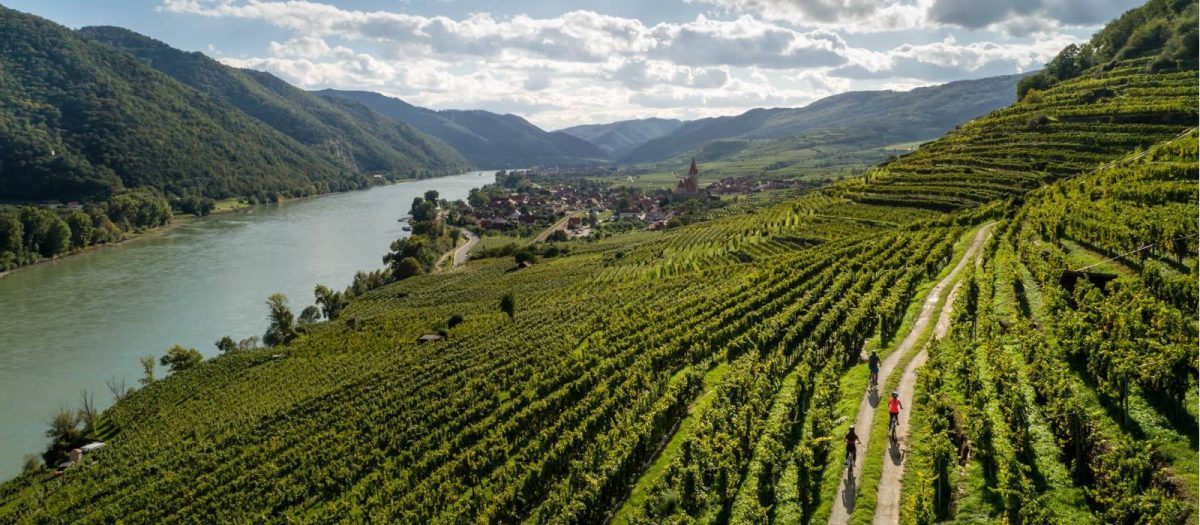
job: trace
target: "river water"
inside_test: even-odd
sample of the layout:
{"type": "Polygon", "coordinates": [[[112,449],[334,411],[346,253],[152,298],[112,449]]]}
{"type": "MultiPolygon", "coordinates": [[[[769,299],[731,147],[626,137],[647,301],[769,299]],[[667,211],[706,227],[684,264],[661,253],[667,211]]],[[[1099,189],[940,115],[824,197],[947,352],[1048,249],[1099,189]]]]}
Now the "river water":
{"type": "Polygon", "coordinates": [[[184,224],[159,235],[23,269],[0,278],[0,480],[18,474],[25,453],[40,453],[47,441],[43,435],[49,416],[61,406],[77,407],[82,389],[92,391],[101,409],[112,403],[105,380],[124,377],[128,386],[136,386],[140,376],[139,355],[160,355],[175,342],[198,349],[207,356],[218,354],[213,342],[227,334],[237,339],[261,335],[267,326],[265,298],[278,291],[289,297],[294,314],[313,303],[312,289],[318,282],[340,290],[349,284],[355,271],[382,268],[381,258],[393,239],[406,235],[397,219],[406,214],[414,198],[432,189],[448,200],[465,199],[471,189],[494,181],[494,172],[488,171],[376,187],[371,189],[254,208],[250,211],[215,215],[184,224]]]}

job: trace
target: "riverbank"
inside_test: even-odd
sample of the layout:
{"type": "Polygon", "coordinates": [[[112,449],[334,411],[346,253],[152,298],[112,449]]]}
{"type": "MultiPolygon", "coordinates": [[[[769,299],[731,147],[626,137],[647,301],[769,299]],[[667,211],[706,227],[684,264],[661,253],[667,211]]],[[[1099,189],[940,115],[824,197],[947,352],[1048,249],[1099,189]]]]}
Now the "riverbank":
{"type": "Polygon", "coordinates": [[[81,255],[109,248],[118,247],[137,240],[156,237],[166,233],[184,224],[194,221],[198,217],[190,215],[180,219],[173,219],[169,224],[152,228],[141,232],[126,233],[123,238],[117,241],[89,246],[49,258],[41,258],[29,264],[24,265],[5,271],[0,271],[0,278],[4,278],[10,274],[47,264],[60,262],[81,255]]]}
{"type": "Polygon", "coordinates": [[[118,247],[137,240],[157,237],[183,225],[208,217],[220,216],[237,213],[252,213],[257,209],[269,206],[310,200],[318,198],[349,193],[357,191],[369,191],[374,188],[404,183],[411,183],[429,179],[406,179],[375,185],[361,189],[317,194],[303,197],[281,199],[273,203],[251,204],[243,202],[238,198],[221,199],[208,215],[202,216],[188,214],[173,217],[171,223],[139,232],[123,234],[123,238],[117,241],[89,246],[49,258],[41,258],[34,262],[5,271],[0,271],[0,279],[12,273],[46,264],[59,262],[81,255],[108,248],[118,247]]]}
{"type": "Polygon", "coordinates": [[[278,292],[286,296],[294,313],[313,303],[313,288],[320,283],[338,291],[350,285],[357,271],[381,268],[381,257],[394,239],[407,236],[398,220],[417,197],[432,189],[449,200],[466,199],[470,190],[495,180],[491,171],[377,186],[369,190],[326,194],[317,199],[290,200],[279,206],[265,205],[205,217],[179,216],[170,225],[141,233],[112,250],[96,250],[82,257],[61,257],[44,264],[28,266],[0,280],[0,452],[0,479],[20,472],[22,454],[45,449],[45,419],[61,407],[76,408],[83,389],[95,394],[96,408],[104,410],[111,402],[106,382],[112,379],[134,386],[141,375],[140,356],[159,356],[174,343],[196,349],[207,357],[219,353],[213,342],[227,335],[238,340],[262,335],[267,326],[265,298],[278,292]]]}

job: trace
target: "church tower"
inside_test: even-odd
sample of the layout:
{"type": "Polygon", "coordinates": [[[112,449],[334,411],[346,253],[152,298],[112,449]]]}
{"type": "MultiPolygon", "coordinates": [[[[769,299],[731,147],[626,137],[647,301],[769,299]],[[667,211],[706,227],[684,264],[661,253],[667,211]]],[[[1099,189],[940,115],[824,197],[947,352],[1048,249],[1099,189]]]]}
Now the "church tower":
{"type": "Polygon", "coordinates": [[[687,176],[679,181],[675,189],[675,194],[690,195],[694,195],[700,193],[698,167],[693,157],[687,176]]]}

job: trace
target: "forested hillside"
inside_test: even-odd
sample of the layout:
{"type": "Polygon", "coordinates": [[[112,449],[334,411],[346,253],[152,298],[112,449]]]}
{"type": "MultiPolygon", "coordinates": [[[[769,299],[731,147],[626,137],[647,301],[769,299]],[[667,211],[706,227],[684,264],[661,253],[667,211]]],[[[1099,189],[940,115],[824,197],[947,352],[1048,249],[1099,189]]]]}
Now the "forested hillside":
{"type": "Polygon", "coordinates": [[[218,100],[229,104],[310,148],[330,163],[363,174],[381,174],[389,179],[412,178],[456,172],[468,168],[468,163],[450,147],[404,123],[386,118],[358,104],[321,97],[295,87],[268,73],[228,67],[198,52],[187,53],[145,36],[117,27],[86,27],[77,32],[84,37],[107,44],[138,57],[148,65],[218,100]]]}
{"type": "Polygon", "coordinates": [[[106,198],[124,188],[149,186],[173,195],[237,196],[266,191],[299,195],[359,187],[366,182],[365,175],[351,174],[301,144],[237,110],[185,86],[143,64],[133,56],[83,38],[53,22],[0,7],[0,68],[5,73],[0,76],[0,199],[25,201],[106,198]]]}
{"type": "Polygon", "coordinates": [[[448,143],[474,164],[482,168],[498,169],[505,168],[526,168],[532,166],[574,165],[606,161],[606,153],[588,141],[560,132],[547,132],[516,115],[502,115],[480,110],[432,110],[411,105],[399,99],[365,91],[322,90],[316,93],[321,96],[358,102],[382,114],[409,124],[448,143]]]}
{"type": "Polygon", "coordinates": [[[937,520],[1022,523],[1195,523],[1197,516],[1197,177],[1197,71],[1185,62],[1164,70],[1151,53],[1104,63],[1048,86],[856,179],[815,191],[778,193],[726,201],[685,226],[569,242],[570,254],[519,266],[510,258],[483,258],[454,271],[413,276],[335,305],[318,289],[323,322],[287,327],[290,342],[266,350],[236,350],[156,380],[129,394],[89,426],[68,430],[109,444],[57,477],[34,462],[22,476],[0,486],[0,522],[298,522],[509,523],[931,523],[937,520]],[[878,396],[894,389],[909,399],[895,440],[887,434],[887,406],[878,396]],[[843,467],[842,438],[854,423],[863,442],[852,468],[843,467]],[[865,355],[874,350],[884,359],[877,389],[868,388],[865,355]]]}
{"type": "Polygon", "coordinates": [[[1015,99],[1015,87],[1022,76],[1011,75],[950,83],[903,92],[889,91],[872,91],[850,92],[827,97],[802,108],[755,109],[738,116],[703,119],[688,122],[673,132],[640,146],[621,158],[622,162],[635,163],[664,161],[681,155],[690,156],[710,143],[718,141],[726,144],[725,157],[758,141],[802,137],[806,134],[836,132],[837,140],[829,144],[856,143],[877,147],[897,143],[935,138],[961,123],[1012,103],[1015,99]]]}
{"type": "Polygon", "coordinates": [[[671,133],[683,125],[684,122],[674,119],[648,118],[642,119],[621,121],[604,124],[583,125],[566,128],[558,131],[584,139],[596,145],[606,152],[611,158],[621,158],[637,147],[649,141],[671,133]]]}

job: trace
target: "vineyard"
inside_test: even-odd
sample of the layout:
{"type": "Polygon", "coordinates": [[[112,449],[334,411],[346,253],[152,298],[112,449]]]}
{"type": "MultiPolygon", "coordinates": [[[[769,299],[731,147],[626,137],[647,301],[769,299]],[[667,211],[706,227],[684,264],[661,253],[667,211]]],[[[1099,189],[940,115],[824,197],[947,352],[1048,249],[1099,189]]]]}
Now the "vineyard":
{"type": "Polygon", "coordinates": [[[1100,69],[1042,91],[1032,91],[1016,104],[965,124],[941,139],[921,146],[917,151],[869,171],[865,177],[842,185],[837,192],[858,202],[949,211],[1015,197],[1050,182],[1085,171],[1128,152],[1170,138],[1197,121],[1197,84],[1194,71],[1146,74],[1146,60],[1121,62],[1107,71],[1100,69]]]}
{"type": "Polygon", "coordinates": [[[1022,523],[1188,523],[1197,516],[1197,187],[1197,72],[1148,72],[1148,59],[1133,57],[1062,80],[852,180],[821,189],[733,201],[684,226],[657,232],[639,231],[570,244],[570,254],[515,268],[511,258],[482,259],[443,273],[417,275],[359,295],[337,318],[307,326],[291,343],[267,349],[234,351],[146,385],[105,411],[89,432],[109,444],[59,477],[35,468],[0,486],[0,523],[394,522],[399,523],[870,523],[888,488],[888,475],[900,475],[899,513],[906,524],[950,520],[1022,523]],[[881,392],[915,380],[906,435],[890,448],[885,437],[886,407],[868,413],[858,472],[844,469],[841,442],[867,390],[865,353],[876,349],[887,362],[881,392]],[[902,472],[882,462],[903,448],[902,472]]]}
{"type": "Polygon", "coordinates": [[[914,524],[938,519],[1002,516],[1013,522],[1184,523],[1196,520],[1197,468],[1196,324],[1197,188],[1197,134],[1193,130],[1186,137],[1152,147],[1130,160],[1035,192],[987,246],[991,254],[970,280],[956,307],[953,336],[934,346],[919,395],[927,409],[920,413],[905,503],[914,524]],[[950,494],[965,488],[974,495],[959,501],[950,494]]]}

